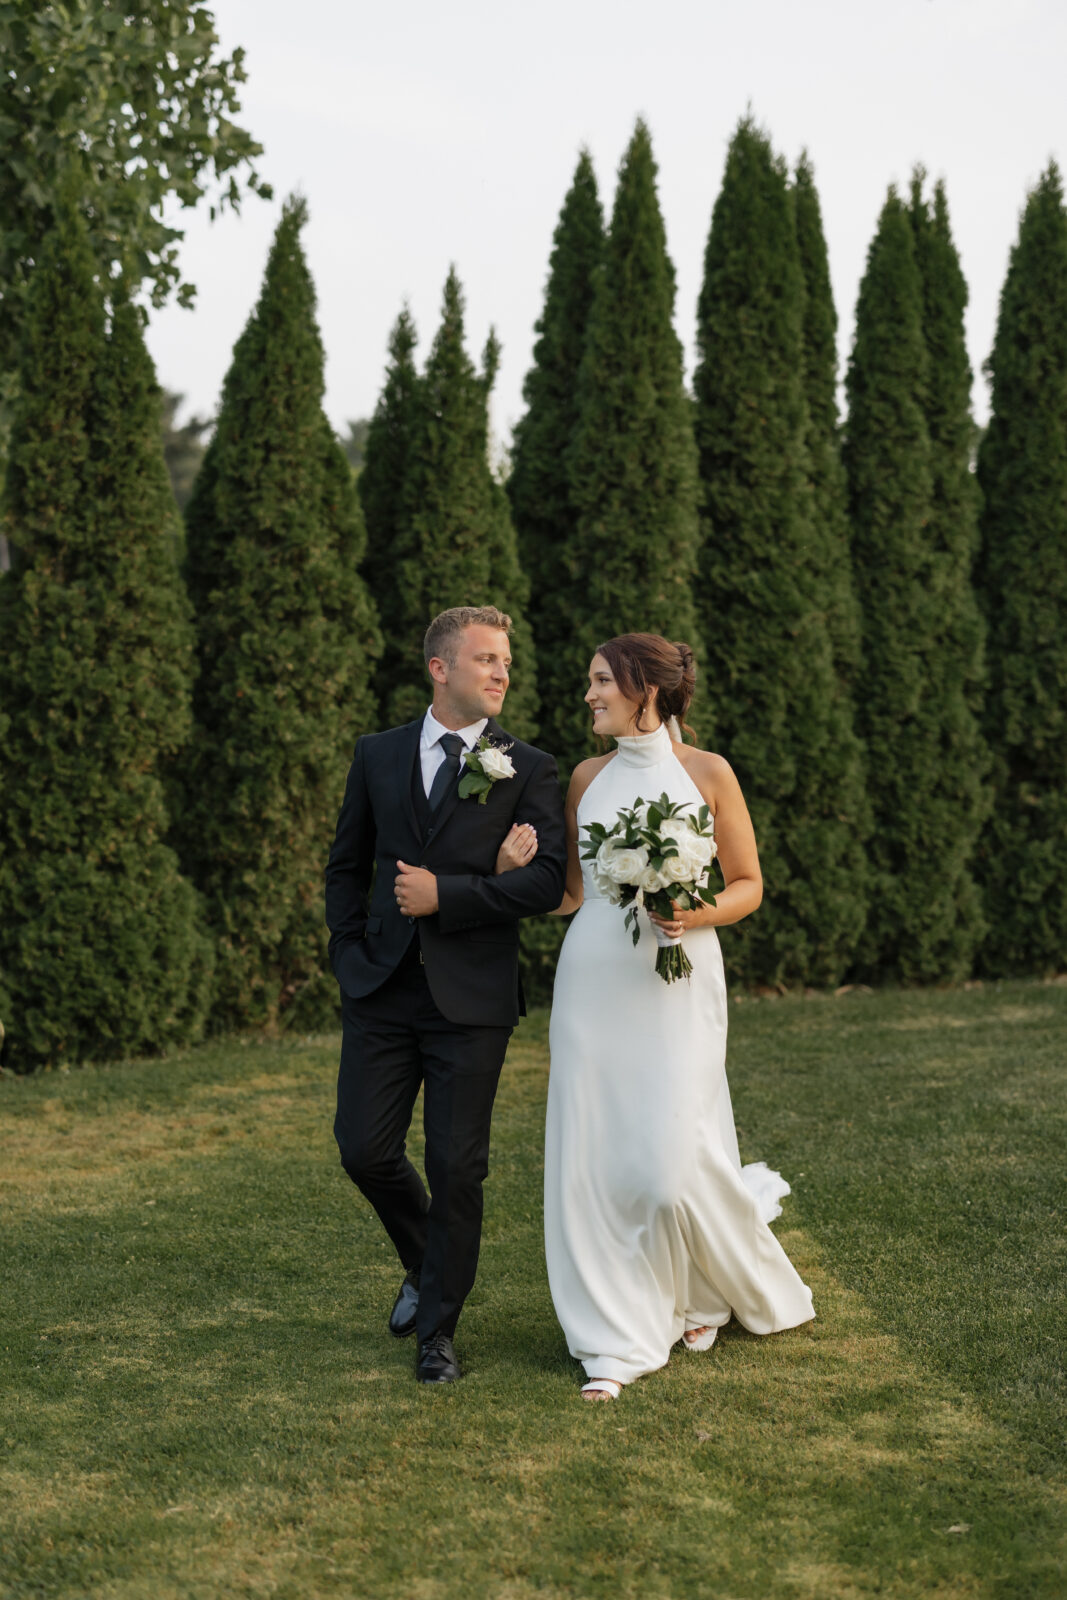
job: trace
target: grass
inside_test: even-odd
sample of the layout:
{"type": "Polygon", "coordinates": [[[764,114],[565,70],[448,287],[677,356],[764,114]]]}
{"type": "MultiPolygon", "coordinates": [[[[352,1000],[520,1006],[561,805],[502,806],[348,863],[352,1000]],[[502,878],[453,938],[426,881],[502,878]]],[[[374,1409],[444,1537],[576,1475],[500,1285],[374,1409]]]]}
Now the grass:
{"type": "Polygon", "coordinates": [[[816,1295],[817,1322],[764,1342],[731,1327],[707,1356],[681,1353],[613,1405],[585,1406],[547,1296],[539,1227],[546,1018],[532,1017],[515,1036],[498,1103],[480,1278],[459,1330],[466,1377],[453,1390],[421,1390],[412,1382],[412,1346],[391,1341],[384,1323],[400,1275],[377,1226],[338,1168],[329,1128],[336,1041],[231,1041],[167,1060],[1,1082],[4,1317],[0,1337],[0,1592],[5,1600],[204,1600],[233,1596],[528,1600],[534,1596],[821,1600],[873,1596],[951,1600],[1062,1594],[1064,1421],[1061,1324],[1065,987],[1009,984],[968,991],[746,1002],[731,1007],[730,1071],[743,1152],[784,1168],[796,1191],[776,1229],[816,1295]]]}

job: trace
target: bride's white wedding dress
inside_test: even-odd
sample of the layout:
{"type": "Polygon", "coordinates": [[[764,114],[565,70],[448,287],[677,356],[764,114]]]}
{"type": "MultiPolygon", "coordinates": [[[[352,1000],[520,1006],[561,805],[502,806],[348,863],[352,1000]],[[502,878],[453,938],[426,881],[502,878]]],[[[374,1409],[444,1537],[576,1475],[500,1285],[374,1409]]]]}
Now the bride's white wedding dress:
{"type": "MultiPolygon", "coordinates": [[[[727,1002],[720,949],[714,928],[693,929],[684,938],[693,969],[690,981],[665,982],[655,973],[656,939],[643,911],[641,940],[635,948],[621,909],[600,895],[583,861],[584,902],[568,931],[557,968],[550,1031],[551,1064],[546,1137],[545,1190],[546,1253],[551,1294],[571,1352],[591,1375],[625,1383],[662,1366],[685,1328],[724,1325],[733,1313],[749,1331],[763,1335],[799,1325],[814,1317],[811,1295],[767,1225],[790,1186],[762,1163],[742,1169],[725,1072],[727,1002]]],[[[591,783],[578,806],[578,824],[613,824],[620,807],[666,795],[699,806],[703,798],[672,750],[670,736],[663,726],[650,735],[618,739],[618,751],[591,783]]]]}

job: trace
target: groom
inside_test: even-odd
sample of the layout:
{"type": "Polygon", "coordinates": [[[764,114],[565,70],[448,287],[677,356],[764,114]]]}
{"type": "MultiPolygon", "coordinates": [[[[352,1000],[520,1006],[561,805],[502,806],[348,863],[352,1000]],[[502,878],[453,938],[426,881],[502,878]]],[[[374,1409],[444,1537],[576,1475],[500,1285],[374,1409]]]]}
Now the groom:
{"type": "Polygon", "coordinates": [[[566,854],[564,817],[554,759],[506,734],[494,720],[508,687],[510,618],[493,607],[455,607],[435,617],[425,635],[424,654],[433,692],[431,709],[408,725],[362,737],[357,744],[326,873],[326,915],[331,963],[341,989],[343,1032],[335,1130],[344,1169],[376,1210],[407,1272],[388,1323],[398,1338],[417,1331],[416,1377],[423,1383],[451,1382],[460,1375],[451,1339],[476,1273],[493,1101],[511,1030],[524,1007],[518,971],[518,920],[556,909],[563,896],[566,854]],[[464,757],[483,735],[509,759],[491,756],[484,769],[490,784],[484,801],[458,795],[464,757]],[[530,864],[494,876],[497,851],[515,821],[533,825],[539,846],[530,864]],[[424,1085],[425,1167],[431,1195],[405,1153],[405,1140],[420,1085],[424,1085]]]}

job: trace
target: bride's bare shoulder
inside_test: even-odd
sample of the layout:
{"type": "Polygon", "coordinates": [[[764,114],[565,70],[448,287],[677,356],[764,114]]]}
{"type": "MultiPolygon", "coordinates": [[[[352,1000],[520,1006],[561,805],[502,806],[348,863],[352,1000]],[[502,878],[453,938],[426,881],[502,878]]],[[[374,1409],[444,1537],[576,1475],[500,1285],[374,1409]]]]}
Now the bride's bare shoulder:
{"type": "Polygon", "coordinates": [[[736,788],[737,781],[729,762],[721,754],[684,745],[675,745],[673,749],[700,790],[711,803],[727,787],[736,788]]]}
{"type": "Polygon", "coordinates": [[[577,765],[573,771],[568,790],[568,802],[576,806],[584,793],[596,776],[613,757],[616,752],[610,751],[602,755],[588,758],[577,765]]]}

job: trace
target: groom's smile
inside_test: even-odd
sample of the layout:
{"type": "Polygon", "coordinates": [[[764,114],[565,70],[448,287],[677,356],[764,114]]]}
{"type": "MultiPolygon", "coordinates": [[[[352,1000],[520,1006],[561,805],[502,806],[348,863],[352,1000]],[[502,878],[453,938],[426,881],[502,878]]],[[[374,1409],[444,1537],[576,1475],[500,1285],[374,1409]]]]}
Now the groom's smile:
{"type": "Polygon", "coordinates": [[[434,682],[434,712],[447,727],[462,728],[477,720],[500,713],[508,687],[511,656],[508,635],[502,630],[480,624],[472,624],[464,628],[456,645],[454,658],[433,657],[428,666],[434,682]]]}

